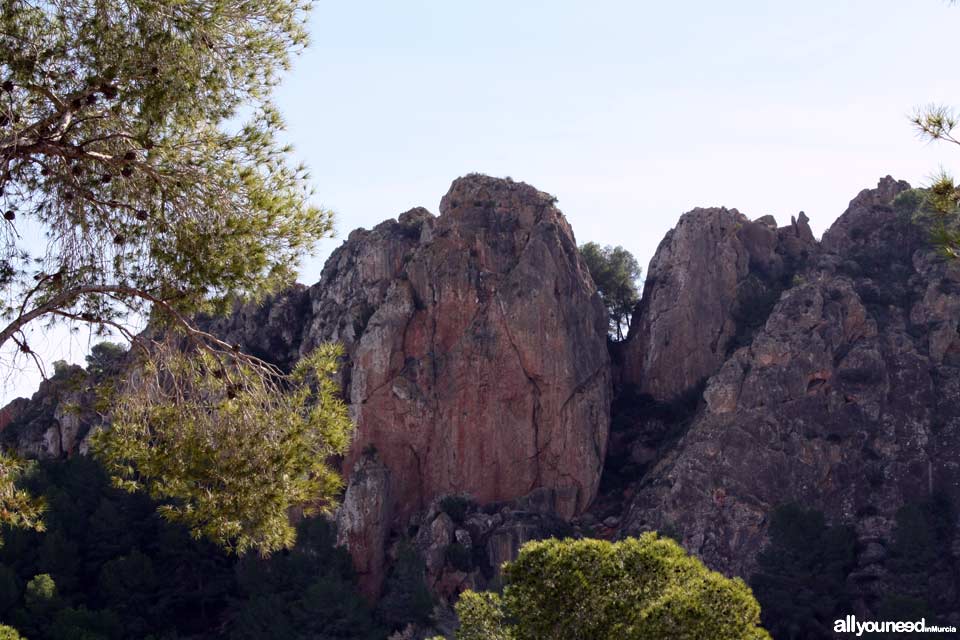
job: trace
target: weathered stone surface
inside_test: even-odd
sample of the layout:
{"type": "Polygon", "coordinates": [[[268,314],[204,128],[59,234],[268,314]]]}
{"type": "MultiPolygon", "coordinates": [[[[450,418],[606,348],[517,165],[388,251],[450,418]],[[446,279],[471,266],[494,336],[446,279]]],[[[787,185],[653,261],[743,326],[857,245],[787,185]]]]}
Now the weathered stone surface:
{"type": "Polygon", "coordinates": [[[43,381],[37,391],[30,400],[22,398],[15,399],[0,411],[0,445],[6,446],[27,458],[46,459],[66,457],[78,453],[84,438],[91,428],[101,423],[100,416],[94,411],[95,393],[90,385],[91,379],[81,367],[71,366],[57,372],[48,380],[43,381]]]}
{"type": "Polygon", "coordinates": [[[6,427],[19,419],[28,408],[30,404],[30,400],[26,398],[16,398],[0,410],[0,432],[2,432],[6,427]]]}
{"type": "Polygon", "coordinates": [[[765,316],[797,267],[815,247],[816,243],[803,214],[789,226],[778,230],[771,216],[752,222],[734,208],[695,209],[684,215],[663,240],[649,266],[642,299],[634,313],[628,342],[624,349],[623,381],[658,400],[670,400],[695,387],[719,369],[732,349],[747,341],[760,316],[765,316]]]}
{"type": "Polygon", "coordinates": [[[461,502],[456,514],[443,511],[447,505],[445,499],[435,499],[422,515],[414,539],[414,547],[423,559],[426,567],[426,583],[443,601],[452,601],[465,589],[483,590],[498,583],[503,563],[516,559],[521,546],[528,541],[573,534],[575,529],[556,515],[552,506],[556,497],[554,491],[542,488],[510,502],[481,505],[471,501],[461,502]]]}
{"type": "Polygon", "coordinates": [[[325,292],[315,297],[314,310],[323,309],[323,301],[341,298],[363,306],[364,312],[348,311],[349,322],[321,316],[317,323],[337,330],[313,328],[310,335],[340,338],[352,345],[350,399],[357,424],[357,437],[345,468],[350,469],[362,449],[372,443],[394,475],[400,518],[423,508],[437,495],[467,492],[480,502],[510,500],[541,486],[558,489],[562,498],[556,512],[568,518],[583,510],[594,496],[604,456],[609,418],[610,376],[604,334],[604,313],[567,223],[549,196],[521,183],[473,175],[456,181],[441,202],[441,216],[433,218],[421,210],[406,214],[395,226],[403,232],[397,246],[394,231],[387,238],[362,236],[362,248],[345,247],[330,262],[349,266],[319,285],[325,292]]]}
{"type": "Polygon", "coordinates": [[[238,304],[230,314],[225,316],[197,318],[199,327],[220,337],[229,343],[241,345],[244,351],[277,365],[285,370],[289,370],[299,358],[304,339],[304,331],[310,316],[310,292],[306,286],[295,284],[280,293],[269,297],[259,304],[238,304]]]}
{"type": "Polygon", "coordinates": [[[624,533],[654,528],[676,531],[685,545],[717,569],[748,576],[765,538],[768,515],[777,504],[794,501],[823,510],[832,520],[855,524],[862,547],[862,578],[872,571],[889,537],[895,511],[906,502],[920,500],[938,489],[960,499],[960,476],[956,459],[960,437],[958,370],[952,354],[957,351],[958,268],[935,258],[921,230],[893,207],[894,196],[909,186],[886,177],[877,189],[862,192],[824,236],[821,252],[792,287],[785,292],[750,344],[735,351],[708,381],[701,409],[687,433],[645,478],[626,515],[624,533]]]}
{"type": "Polygon", "coordinates": [[[457,179],[442,201],[439,218],[417,208],[370,231],[356,231],[329,260],[320,283],[311,290],[313,316],[302,351],[323,340],[338,340],[347,346],[351,366],[344,380],[358,429],[344,468],[348,474],[367,447],[374,447],[391,473],[396,522],[403,522],[441,495],[465,493],[482,503],[509,500],[541,487],[551,490],[553,512],[567,519],[582,511],[595,496],[605,453],[611,394],[609,360],[605,343],[605,314],[568,225],[549,196],[525,184],[479,176],[457,179]]]}
{"type": "MultiPolygon", "coordinates": [[[[370,230],[356,230],[328,261],[319,284],[285,293],[204,326],[285,368],[322,341],[335,339],[347,347],[342,382],[358,426],[353,449],[343,466],[351,479],[338,517],[341,543],[350,545],[364,588],[372,596],[380,590],[388,550],[408,535],[427,564],[427,583],[442,599],[496,583],[499,565],[514,558],[523,542],[551,535],[622,536],[650,528],[666,529],[715,568],[749,577],[774,506],[793,500],[823,510],[830,520],[853,525],[859,539],[857,569],[847,578],[863,595],[855,610],[869,618],[869,605],[885,593],[895,511],[938,490],[960,502],[960,265],[945,263],[930,250],[924,234],[894,200],[908,185],[889,178],[859,194],[818,244],[803,213],[780,229],[769,215],[752,222],[733,209],[699,209],[685,215],[657,250],[627,344],[618,346],[625,390],[614,409],[618,426],[607,444],[612,379],[605,341],[606,319],[567,224],[549,196],[521,183],[472,175],[454,182],[437,217],[417,208],[370,230]],[[471,495],[471,507],[444,512],[442,495],[471,495]],[[619,471],[595,502],[603,460],[619,471]]],[[[0,414],[0,440],[32,455],[58,456],[81,450],[91,420],[66,410],[73,400],[68,389],[48,385],[29,403],[20,401],[0,414]]],[[[954,600],[960,584],[946,582],[935,591],[954,600]]],[[[960,559],[960,534],[952,554],[960,559]]]]}
{"type": "MultiPolygon", "coordinates": [[[[342,469],[348,478],[366,452],[373,450],[390,474],[393,523],[399,525],[427,509],[436,496],[466,493],[481,503],[508,501],[542,488],[549,491],[549,512],[567,520],[585,509],[596,493],[606,451],[612,390],[606,338],[606,313],[578,251],[572,230],[551,196],[522,183],[475,175],[456,180],[441,203],[438,217],[419,207],[368,230],[355,230],[327,261],[318,284],[306,290],[299,286],[256,306],[239,306],[229,318],[203,319],[203,326],[224,339],[286,368],[325,340],[344,344],[347,361],[340,378],[356,424],[354,442],[342,469]]],[[[367,557],[366,545],[381,533],[352,532],[351,538],[363,541],[353,554],[372,585],[382,577],[378,556],[367,557]]]]}
{"type": "Polygon", "coordinates": [[[338,537],[336,543],[350,549],[361,590],[373,600],[379,595],[382,584],[385,547],[392,521],[393,497],[391,491],[391,473],[373,454],[361,458],[354,468],[349,480],[349,484],[336,517],[338,537]]]}

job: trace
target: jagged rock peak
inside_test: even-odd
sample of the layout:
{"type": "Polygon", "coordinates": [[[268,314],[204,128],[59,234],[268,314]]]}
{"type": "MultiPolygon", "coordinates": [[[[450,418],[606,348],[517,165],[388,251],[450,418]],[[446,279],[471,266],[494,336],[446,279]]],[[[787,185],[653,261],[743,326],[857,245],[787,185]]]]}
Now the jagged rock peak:
{"type": "Polygon", "coordinates": [[[698,208],[684,214],[660,244],[649,266],[642,299],[634,313],[624,357],[624,381],[659,400],[670,400],[695,387],[717,370],[733,349],[746,341],[763,320],[791,276],[816,249],[816,242],[803,213],[788,226],[778,229],[771,215],[752,221],[735,209],[717,208],[698,208]]]}
{"type": "Polygon", "coordinates": [[[823,249],[783,294],[750,343],[735,350],[707,382],[702,405],[683,437],[660,458],[643,480],[624,518],[623,534],[649,529],[668,529],[713,568],[749,577],[765,540],[772,509],[790,501],[823,511],[831,521],[853,525],[860,538],[858,567],[874,578],[856,585],[868,607],[874,607],[890,586],[884,581],[883,550],[892,542],[895,514],[901,506],[926,500],[937,491],[960,500],[960,476],[955,462],[960,443],[960,266],[938,259],[918,226],[894,202],[910,185],[884,177],[878,188],[861,192],[823,238],[823,249]]]}
{"type": "Polygon", "coordinates": [[[822,248],[825,253],[840,254],[849,258],[851,253],[865,249],[877,255],[889,255],[891,251],[899,255],[910,254],[923,238],[919,228],[895,210],[894,205],[897,195],[911,188],[908,182],[896,180],[888,175],[880,180],[876,188],[862,190],[850,203],[844,214],[839,217],[823,235],[822,248]]]}
{"type": "Polygon", "coordinates": [[[445,222],[456,224],[484,223],[490,219],[485,216],[476,213],[492,210],[503,219],[514,222],[524,229],[531,229],[546,216],[553,220],[562,218],[562,214],[555,208],[556,198],[523,182],[516,182],[509,178],[500,179],[480,174],[471,174],[454,180],[447,194],[441,199],[440,208],[441,215],[446,217],[445,222]]]}
{"type": "MultiPolygon", "coordinates": [[[[597,491],[608,436],[611,389],[605,311],[577,249],[573,233],[552,197],[525,184],[478,175],[456,179],[441,203],[438,217],[416,208],[369,231],[355,231],[328,260],[320,282],[310,290],[312,312],[301,349],[305,351],[322,340],[336,340],[345,344],[349,361],[343,380],[356,423],[355,440],[343,467],[348,476],[371,446],[390,474],[394,524],[400,526],[440,495],[468,494],[481,503],[513,500],[543,486],[557,493],[557,515],[569,519],[587,507],[597,491]]],[[[370,590],[382,575],[361,556],[366,551],[354,544],[358,567],[371,576],[370,590]]],[[[367,532],[354,532],[355,539],[368,539],[367,532]]]]}

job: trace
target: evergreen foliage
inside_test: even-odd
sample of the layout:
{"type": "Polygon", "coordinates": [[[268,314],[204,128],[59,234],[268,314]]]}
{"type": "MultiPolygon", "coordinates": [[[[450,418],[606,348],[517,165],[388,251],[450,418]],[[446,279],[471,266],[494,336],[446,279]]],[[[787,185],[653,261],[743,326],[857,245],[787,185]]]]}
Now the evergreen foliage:
{"type": "MultiPolygon", "coordinates": [[[[20,486],[21,481],[28,465],[14,456],[6,453],[0,448],[0,525],[6,525],[42,531],[44,527],[42,516],[45,506],[43,500],[32,496],[20,486]]],[[[0,536],[0,545],[4,541],[0,536]]]]}
{"type": "Polygon", "coordinates": [[[641,276],[642,270],[633,255],[622,247],[601,246],[593,242],[580,246],[579,250],[602,299],[608,311],[610,326],[610,334],[621,340],[625,338],[625,331],[629,326],[633,310],[640,298],[637,283],[641,276]]]}
{"type": "MultiPolygon", "coordinates": [[[[952,176],[941,170],[927,187],[923,204],[928,214],[927,219],[931,225],[931,235],[935,244],[946,257],[954,259],[960,258],[960,186],[956,185],[952,176]]],[[[918,110],[912,119],[915,128],[921,137],[934,141],[942,141],[960,145],[960,140],[955,133],[959,121],[957,113],[947,107],[939,105],[931,105],[923,109],[918,110]]]]}
{"type": "Polygon", "coordinates": [[[144,363],[138,378],[116,395],[111,428],[99,431],[93,438],[93,448],[113,477],[115,485],[128,491],[147,490],[154,499],[164,501],[159,510],[165,518],[186,524],[196,536],[202,535],[239,555],[253,549],[264,555],[294,545],[295,531],[289,522],[289,509],[302,506],[308,514],[330,510],[342,484],[341,477],[329,460],[346,452],[352,427],[334,376],[342,350],[327,344],[301,360],[281,388],[254,374],[242,363],[232,368],[212,354],[202,352],[186,356],[174,347],[164,355],[162,368],[153,359],[144,363]]]}
{"type": "Polygon", "coordinates": [[[11,627],[1,624],[0,625],[0,640],[27,640],[20,635],[16,630],[11,627]]]}
{"type": "Polygon", "coordinates": [[[10,338],[27,347],[17,333],[25,323],[42,316],[108,325],[121,324],[131,312],[146,312],[153,304],[172,313],[191,313],[201,309],[223,309],[233,297],[262,294],[289,281],[300,257],[332,229],[332,213],[310,206],[305,169],[291,164],[290,150],[275,138],[284,125],[271,101],[271,93],[292,58],[306,43],[305,22],[310,3],[304,0],[282,0],[266,3],[249,0],[158,2],[151,0],[92,0],[88,2],[5,0],[0,5],[0,196],[5,214],[0,253],[0,283],[17,293],[2,309],[10,324],[0,331],[0,346],[10,338]],[[46,240],[38,253],[25,242],[31,224],[42,230],[46,240]]]}
{"type": "Polygon", "coordinates": [[[852,611],[852,602],[846,586],[846,577],[856,563],[856,534],[850,526],[828,526],[823,513],[791,503],[774,509],[769,530],[770,543],[758,556],[759,571],[752,577],[751,584],[763,611],[763,623],[777,640],[814,640],[818,638],[832,638],[833,621],[852,611]]]}
{"type": "Polygon", "coordinates": [[[255,640],[273,638],[378,640],[387,636],[356,589],[350,556],[336,547],[333,526],[322,518],[306,519],[299,526],[298,544],[289,551],[264,559],[251,555],[236,559],[209,542],[193,539],[185,527],[165,521],[156,513],[156,506],[142,493],[131,494],[111,487],[106,473],[91,459],[79,458],[64,462],[45,462],[27,479],[30,490],[50,502],[47,534],[6,527],[7,544],[0,551],[0,619],[30,640],[134,640],[188,638],[255,640]]]}
{"type": "MultiPolygon", "coordinates": [[[[345,448],[346,414],[322,383],[318,394],[307,391],[337,359],[332,349],[321,350],[290,376],[195,327],[194,314],[227,311],[236,300],[256,299],[292,282],[299,260],[332,231],[332,213],[311,205],[307,171],[291,161],[291,149],[277,139],[284,125],[270,97],[282,73],[307,43],[306,24],[311,0],[244,0],[159,2],[152,0],[29,1],[1,0],[0,5],[0,243],[0,347],[40,364],[23,331],[30,322],[89,324],[99,335],[114,330],[137,347],[127,378],[104,385],[116,395],[97,404],[117,433],[100,438],[98,451],[124,488],[144,488],[163,503],[164,513],[232,550],[267,553],[293,544],[293,531],[281,515],[290,507],[313,503],[330,507],[340,483],[324,460],[345,448]],[[132,324],[137,317],[150,317],[152,331],[135,335],[132,324]],[[211,443],[231,443],[214,455],[211,443]]],[[[38,508],[13,487],[20,464],[0,458],[0,521],[33,526],[38,508]]],[[[118,349],[103,345],[90,354],[89,373],[96,379],[109,379],[122,371],[118,349]]]]}
{"type": "Polygon", "coordinates": [[[941,494],[935,494],[928,500],[906,504],[898,510],[886,564],[894,588],[881,600],[879,610],[890,619],[914,620],[924,617],[931,623],[937,623],[937,614],[949,612],[955,608],[954,595],[960,587],[960,566],[954,558],[952,551],[956,528],[956,511],[948,498],[941,494]]]}
{"type": "Polygon", "coordinates": [[[425,563],[411,543],[405,541],[400,543],[397,558],[387,577],[384,587],[384,593],[377,607],[377,614],[390,629],[403,629],[407,624],[424,625],[428,623],[434,606],[433,597],[426,584],[425,575],[426,568],[425,563]]]}
{"type": "Polygon", "coordinates": [[[456,607],[461,619],[460,640],[499,638],[506,640],[576,640],[587,638],[598,640],[715,639],[741,640],[770,638],[760,626],[760,609],[749,589],[740,579],[730,579],[710,570],[673,541],[650,533],[615,543],[599,540],[549,540],[525,544],[515,562],[504,564],[504,595],[465,593],[456,607]]]}

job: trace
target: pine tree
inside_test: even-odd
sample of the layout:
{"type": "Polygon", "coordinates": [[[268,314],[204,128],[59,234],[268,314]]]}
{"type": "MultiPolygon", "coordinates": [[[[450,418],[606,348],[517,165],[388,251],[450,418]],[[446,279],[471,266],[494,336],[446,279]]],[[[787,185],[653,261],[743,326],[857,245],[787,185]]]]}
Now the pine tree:
{"type": "MultiPolygon", "coordinates": [[[[332,213],[311,205],[307,171],[291,162],[291,150],[277,139],[283,123],[270,97],[282,73],[305,44],[310,0],[126,0],[52,1],[0,0],[0,213],[0,286],[6,294],[0,312],[0,347],[39,363],[24,328],[39,321],[90,325],[95,332],[116,331],[135,346],[121,378],[105,386],[114,393],[103,403],[113,428],[98,436],[97,451],[122,488],[145,490],[165,503],[163,514],[239,553],[253,547],[263,553],[292,545],[293,531],[286,519],[289,508],[307,503],[330,508],[340,478],[323,460],[344,452],[350,424],[335,391],[322,379],[335,369],[338,352],[324,347],[289,375],[196,328],[194,314],[227,311],[236,300],[256,299],[290,283],[299,260],[332,231],[332,213]],[[135,319],[150,318],[151,331],[135,335],[135,319]]],[[[36,525],[37,510],[14,484],[21,467],[0,457],[0,513],[5,521],[36,525]]],[[[100,352],[90,364],[100,372],[100,352]]]]}
{"type": "Polygon", "coordinates": [[[769,640],[770,635],[760,627],[760,608],[748,587],[738,578],[730,579],[706,568],[699,560],[688,555],[676,542],[647,532],[639,538],[630,538],[614,543],[601,540],[550,540],[529,543],[523,546],[516,561],[504,565],[504,594],[465,592],[456,606],[462,624],[457,636],[461,640],[492,638],[503,640],[572,640],[586,638],[601,640],[660,639],[769,640]]]}
{"type": "Polygon", "coordinates": [[[637,287],[642,271],[634,256],[622,247],[601,246],[590,241],[579,248],[580,253],[586,263],[591,276],[608,311],[611,335],[615,336],[617,340],[623,340],[625,336],[625,329],[628,329],[633,311],[640,297],[637,287]]]}

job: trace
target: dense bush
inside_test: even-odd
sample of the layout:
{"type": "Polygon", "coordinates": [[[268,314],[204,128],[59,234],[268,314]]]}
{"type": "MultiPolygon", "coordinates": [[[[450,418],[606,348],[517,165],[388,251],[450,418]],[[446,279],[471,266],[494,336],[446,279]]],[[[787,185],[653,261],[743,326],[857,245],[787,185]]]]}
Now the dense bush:
{"type": "Polygon", "coordinates": [[[385,582],[384,592],[377,609],[378,616],[392,629],[400,629],[409,624],[427,624],[435,602],[425,582],[425,563],[412,544],[405,541],[400,544],[397,558],[385,582]]]}
{"type": "Polygon", "coordinates": [[[459,495],[450,495],[442,498],[439,505],[441,510],[451,517],[454,523],[459,525],[463,523],[470,509],[476,506],[475,502],[467,496],[459,495]]]}
{"type": "Polygon", "coordinates": [[[466,592],[456,607],[462,621],[458,640],[502,639],[519,640],[615,640],[703,640],[758,640],[770,637],[759,625],[761,612],[748,587],[739,579],[730,579],[710,570],[672,541],[648,532],[638,539],[631,538],[615,543],[599,540],[549,540],[525,544],[516,561],[504,565],[504,594],[466,592]]]}
{"type": "Polygon", "coordinates": [[[764,625],[777,640],[812,640],[832,637],[833,621],[853,610],[846,584],[846,577],[856,562],[856,534],[850,526],[827,526],[823,513],[793,504],[778,507],[773,513],[769,531],[770,543],[758,556],[759,569],[750,582],[762,608],[764,625]]]}
{"type": "Polygon", "coordinates": [[[0,640],[24,640],[16,630],[8,626],[0,624],[0,640]]]}
{"type": "Polygon", "coordinates": [[[141,495],[112,490],[101,468],[91,460],[80,458],[58,463],[44,463],[29,480],[30,490],[48,500],[47,534],[11,529],[3,531],[4,545],[0,550],[0,619],[30,640],[166,640],[176,638],[222,638],[230,640],[303,639],[379,639],[385,637],[364,600],[356,593],[351,562],[344,550],[334,548],[334,529],[323,519],[304,520],[299,526],[297,547],[266,560],[251,555],[238,560],[207,542],[193,540],[184,528],[169,524],[156,514],[156,505],[141,495]]]}
{"type": "Polygon", "coordinates": [[[953,506],[947,497],[937,494],[925,501],[906,504],[898,510],[886,565],[890,574],[891,590],[880,603],[881,612],[893,619],[911,620],[925,617],[929,622],[937,620],[937,615],[946,613],[956,608],[956,594],[960,588],[960,564],[955,561],[952,549],[956,531],[956,514],[953,506]]]}

